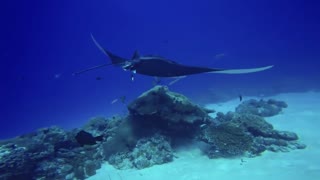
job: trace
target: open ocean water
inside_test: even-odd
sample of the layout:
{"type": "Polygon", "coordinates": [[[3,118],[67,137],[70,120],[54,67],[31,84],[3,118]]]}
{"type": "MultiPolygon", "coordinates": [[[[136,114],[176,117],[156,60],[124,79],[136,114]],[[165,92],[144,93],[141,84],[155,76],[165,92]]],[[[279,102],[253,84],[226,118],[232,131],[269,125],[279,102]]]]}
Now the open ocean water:
{"type": "MultiPolygon", "coordinates": [[[[250,179],[271,177],[275,179],[316,179],[320,178],[320,168],[317,164],[320,145],[317,128],[319,118],[320,60],[320,15],[318,11],[319,3],[310,1],[296,0],[225,1],[219,0],[160,0],[151,1],[143,0],[74,1],[4,0],[0,8],[1,32],[0,58],[1,62],[0,81],[1,124],[0,129],[0,180],[15,179],[82,179],[86,178],[107,179],[211,179],[215,178],[232,179],[236,177],[250,179]],[[141,161],[134,154],[134,147],[146,148],[143,143],[153,140],[142,140],[139,145],[135,136],[123,145],[123,139],[103,146],[101,152],[95,152],[90,148],[105,142],[112,137],[107,129],[118,125],[111,124],[104,125],[104,130],[84,126],[90,119],[97,123],[116,121],[128,115],[134,115],[129,104],[155,85],[167,86],[170,91],[182,94],[201,107],[206,107],[222,112],[234,111],[239,104],[250,99],[263,100],[273,99],[285,102],[288,106],[276,115],[264,118],[276,130],[293,132],[297,134],[300,143],[307,147],[287,152],[273,153],[269,151],[251,159],[232,156],[230,160],[209,158],[207,153],[196,148],[195,144],[182,148],[175,148],[176,139],[170,141],[173,153],[171,161],[157,161],[156,165],[138,165],[141,161]],[[76,75],[72,74],[84,69],[112,62],[97,47],[92,39],[92,35],[103,48],[123,58],[130,59],[137,50],[142,57],[150,55],[164,57],[180,64],[207,68],[242,69],[274,65],[271,69],[256,73],[242,74],[212,74],[204,73],[187,76],[178,80],[174,78],[156,78],[135,73],[135,69],[123,70],[123,66],[108,66],[76,75]],[[98,157],[91,154],[118,153],[119,149],[109,153],[109,144],[111,148],[116,147],[132,153],[116,157],[122,160],[131,158],[132,164],[117,164],[105,155],[98,157]],[[77,138],[82,128],[96,139],[100,135],[103,142],[88,143],[88,134],[81,134],[81,144],[77,138]],[[82,148],[87,148],[88,158],[82,157],[73,161],[71,153],[79,154],[82,148]],[[16,173],[13,168],[27,170],[16,173]],[[60,162],[64,168],[56,169],[60,162]],[[33,163],[29,164],[21,163],[25,160],[33,163]],[[37,144],[30,148],[27,144],[37,144]],[[46,129],[53,126],[60,128],[46,129]],[[103,174],[104,170],[111,173],[103,174]],[[41,151],[42,155],[36,156],[41,151]]],[[[146,104],[141,109],[164,108],[164,104],[146,104]]],[[[129,137],[132,132],[126,129],[124,137],[129,137]]],[[[173,133],[169,124],[170,133],[181,136],[180,131],[173,133]]],[[[159,145],[160,140],[152,136],[159,145]]],[[[216,113],[211,115],[213,119],[217,117],[216,113]]],[[[207,124],[200,123],[201,128],[207,124]]],[[[179,114],[177,109],[173,114],[179,114]]],[[[161,71],[161,67],[155,69],[161,71]]]]}

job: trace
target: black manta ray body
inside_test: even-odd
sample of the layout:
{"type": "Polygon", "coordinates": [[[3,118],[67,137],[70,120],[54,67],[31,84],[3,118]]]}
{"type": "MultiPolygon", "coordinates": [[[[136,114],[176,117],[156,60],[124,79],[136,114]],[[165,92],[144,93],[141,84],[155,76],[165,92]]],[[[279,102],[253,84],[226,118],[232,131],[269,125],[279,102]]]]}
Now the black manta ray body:
{"type": "Polygon", "coordinates": [[[274,66],[268,66],[256,68],[244,69],[223,69],[203,67],[191,66],[180,64],[176,62],[162,57],[156,56],[140,56],[136,50],[133,56],[130,60],[120,57],[101,47],[99,43],[95,40],[93,36],[91,36],[96,46],[107,56],[111,59],[112,64],[106,64],[94,67],[79,72],[75,74],[82,73],[94,69],[109,65],[119,66],[124,69],[132,72],[132,77],[133,79],[133,74],[137,73],[139,74],[156,77],[178,77],[197,74],[206,73],[213,73],[234,74],[240,74],[257,72],[266,70],[271,68],[274,66]]]}
{"type": "Polygon", "coordinates": [[[131,71],[132,70],[136,72],[136,73],[150,76],[161,77],[176,77],[203,73],[207,72],[218,71],[218,69],[209,68],[203,67],[188,66],[176,63],[176,62],[160,57],[153,56],[149,56],[147,57],[139,57],[139,59],[135,62],[134,62],[129,66],[131,71]]]}

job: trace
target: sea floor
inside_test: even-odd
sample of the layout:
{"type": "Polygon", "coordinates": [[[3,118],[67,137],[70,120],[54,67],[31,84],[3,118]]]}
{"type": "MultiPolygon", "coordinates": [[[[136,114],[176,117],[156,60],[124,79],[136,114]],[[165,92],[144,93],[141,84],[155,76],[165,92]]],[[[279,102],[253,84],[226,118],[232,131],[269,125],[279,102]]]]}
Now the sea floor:
{"type": "MultiPolygon", "coordinates": [[[[307,148],[302,150],[295,150],[285,153],[264,152],[261,156],[253,158],[244,158],[242,163],[241,158],[229,159],[210,159],[201,153],[201,151],[196,146],[192,146],[181,149],[175,154],[178,156],[173,162],[140,170],[117,170],[107,163],[104,164],[101,169],[97,170],[97,174],[87,179],[90,180],[183,180],[210,180],[214,179],[233,180],[237,179],[256,180],[256,179],[263,180],[316,180],[320,179],[320,92],[307,92],[305,93],[287,93],[265,98],[265,99],[272,98],[284,101],[288,104],[288,108],[284,109],[283,113],[274,117],[266,118],[277,130],[285,130],[294,132],[298,134],[301,142],[307,145],[307,148]]],[[[214,104],[209,104],[206,106],[221,112],[234,111],[234,108],[239,104],[239,100],[235,99],[224,103],[214,104]]],[[[245,97],[246,100],[255,97],[245,97]]]]}

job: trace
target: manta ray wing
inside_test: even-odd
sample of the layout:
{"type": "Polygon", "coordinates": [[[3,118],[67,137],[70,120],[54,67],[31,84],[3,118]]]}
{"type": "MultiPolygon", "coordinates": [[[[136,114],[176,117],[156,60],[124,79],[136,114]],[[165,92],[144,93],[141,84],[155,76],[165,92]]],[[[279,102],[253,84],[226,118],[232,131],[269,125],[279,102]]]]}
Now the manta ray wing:
{"type": "Polygon", "coordinates": [[[128,61],[127,59],[120,57],[103,48],[96,40],[92,34],[91,33],[91,37],[94,43],[100,51],[110,58],[112,62],[113,65],[117,66],[122,65],[127,61],[128,61]]]}
{"type": "Polygon", "coordinates": [[[253,73],[257,72],[264,71],[273,67],[273,65],[269,65],[271,66],[267,66],[255,68],[239,69],[227,69],[216,71],[208,72],[210,73],[214,73],[229,74],[242,74],[253,73]]]}

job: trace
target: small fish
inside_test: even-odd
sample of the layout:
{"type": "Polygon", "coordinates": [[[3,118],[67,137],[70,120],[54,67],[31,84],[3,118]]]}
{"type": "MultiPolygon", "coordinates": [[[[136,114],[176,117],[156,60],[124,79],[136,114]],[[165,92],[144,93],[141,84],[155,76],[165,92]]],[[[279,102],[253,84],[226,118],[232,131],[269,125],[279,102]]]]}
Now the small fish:
{"type": "Polygon", "coordinates": [[[239,96],[240,103],[241,102],[243,98],[241,94],[239,96]]]}
{"type": "Polygon", "coordinates": [[[221,54],[216,54],[215,57],[215,59],[220,59],[226,56],[225,53],[219,53],[221,54]]]}
{"type": "Polygon", "coordinates": [[[63,74],[59,73],[54,75],[54,79],[57,79],[61,77],[62,75],[63,74]]]}
{"type": "Polygon", "coordinates": [[[126,96],[122,96],[118,98],[113,100],[111,103],[112,104],[113,104],[119,101],[123,104],[127,103],[126,102],[126,96]]]}
{"type": "Polygon", "coordinates": [[[102,80],[103,78],[99,76],[95,78],[97,79],[95,80],[102,80]]]}
{"type": "Polygon", "coordinates": [[[204,128],[206,125],[207,124],[202,124],[201,123],[200,128],[204,128]]]}
{"type": "Polygon", "coordinates": [[[113,102],[112,100],[110,104],[112,104],[116,103],[119,99],[114,99],[113,102]]]}
{"type": "Polygon", "coordinates": [[[90,133],[87,132],[83,130],[82,130],[80,131],[79,131],[75,137],[76,141],[82,146],[87,145],[93,145],[97,143],[97,141],[101,141],[103,140],[103,136],[99,136],[95,137],[90,133]]]}

